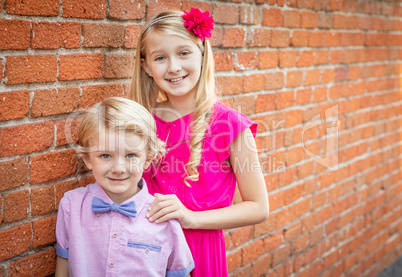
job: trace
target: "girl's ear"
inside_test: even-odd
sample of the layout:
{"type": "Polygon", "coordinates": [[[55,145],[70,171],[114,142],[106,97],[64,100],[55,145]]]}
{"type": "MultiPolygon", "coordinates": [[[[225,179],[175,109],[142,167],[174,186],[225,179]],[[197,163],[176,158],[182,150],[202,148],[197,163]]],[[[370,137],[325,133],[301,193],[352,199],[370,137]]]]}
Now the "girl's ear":
{"type": "Polygon", "coordinates": [[[144,58],[141,58],[141,66],[145,72],[149,75],[151,75],[149,68],[147,64],[147,63],[144,58]]]}
{"type": "Polygon", "coordinates": [[[84,163],[89,170],[92,170],[93,167],[92,166],[89,155],[87,154],[85,154],[82,158],[82,159],[84,162],[84,163]]]}

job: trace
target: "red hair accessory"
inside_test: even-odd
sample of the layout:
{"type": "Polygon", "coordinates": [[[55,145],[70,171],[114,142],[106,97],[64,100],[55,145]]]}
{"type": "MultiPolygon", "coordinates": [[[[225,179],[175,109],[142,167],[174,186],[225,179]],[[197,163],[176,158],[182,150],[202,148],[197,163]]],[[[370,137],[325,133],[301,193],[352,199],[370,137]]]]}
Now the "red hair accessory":
{"type": "Polygon", "coordinates": [[[181,17],[185,20],[184,24],[185,28],[186,26],[188,31],[191,31],[202,40],[203,42],[205,38],[210,38],[211,36],[211,30],[212,32],[214,26],[213,23],[213,18],[209,15],[209,11],[203,12],[201,11],[203,10],[191,8],[191,10],[187,12],[185,10],[183,16],[181,17]]]}

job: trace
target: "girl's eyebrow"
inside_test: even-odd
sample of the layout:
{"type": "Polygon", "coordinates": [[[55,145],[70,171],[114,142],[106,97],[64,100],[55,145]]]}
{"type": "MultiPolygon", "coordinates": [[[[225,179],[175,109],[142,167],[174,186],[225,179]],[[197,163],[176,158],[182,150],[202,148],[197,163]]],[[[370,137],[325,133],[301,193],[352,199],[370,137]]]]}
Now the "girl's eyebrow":
{"type": "MultiPolygon", "coordinates": [[[[188,47],[192,47],[191,46],[187,44],[182,44],[184,45],[179,45],[176,47],[176,51],[179,49],[188,47]]],[[[150,54],[150,55],[154,55],[156,53],[165,51],[162,49],[163,50],[159,49],[155,49],[157,50],[153,50],[150,54]]]]}

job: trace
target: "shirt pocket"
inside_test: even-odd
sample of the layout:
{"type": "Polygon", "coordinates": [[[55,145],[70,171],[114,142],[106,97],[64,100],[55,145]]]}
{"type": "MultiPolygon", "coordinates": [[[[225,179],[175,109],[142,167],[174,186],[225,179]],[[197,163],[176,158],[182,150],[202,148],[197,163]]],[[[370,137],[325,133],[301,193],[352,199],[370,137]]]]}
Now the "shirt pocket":
{"type": "Polygon", "coordinates": [[[151,244],[141,242],[133,241],[128,241],[127,246],[128,246],[133,248],[142,249],[146,252],[144,253],[155,252],[161,252],[162,248],[163,247],[151,244]]]}

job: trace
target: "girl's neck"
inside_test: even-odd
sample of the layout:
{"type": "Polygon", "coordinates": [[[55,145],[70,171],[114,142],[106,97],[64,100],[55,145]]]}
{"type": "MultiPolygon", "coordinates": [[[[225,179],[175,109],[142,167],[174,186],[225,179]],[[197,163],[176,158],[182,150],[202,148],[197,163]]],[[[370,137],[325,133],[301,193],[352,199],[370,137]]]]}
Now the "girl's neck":
{"type": "Polygon", "coordinates": [[[196,101],[194,95],[191,95],[191,97],[169,97],[166,101],[159,104],[157,108],[156,115],[166,121],[173,121],[195,111],[196,107],[196,101]]]}

